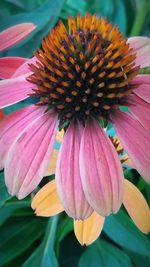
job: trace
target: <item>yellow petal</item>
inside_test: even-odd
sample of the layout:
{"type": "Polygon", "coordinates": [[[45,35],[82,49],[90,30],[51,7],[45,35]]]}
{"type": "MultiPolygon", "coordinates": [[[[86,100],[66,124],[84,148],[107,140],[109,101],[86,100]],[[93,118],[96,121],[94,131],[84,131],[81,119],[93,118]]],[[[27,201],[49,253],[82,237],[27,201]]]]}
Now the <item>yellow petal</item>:
{"type": "Polygon", "coordinates": [[[125,180],[125,186],[123,203],[130,216],[136,225],[142,232],[146,234],[147,233],[150,231],[150,210],[146,201],[144,197],[141,192],[140,192],[136,186],[127,180],[125,180]]]}
{"type": "Polygon", "coordinates": [[[34,209],[37,216],[43,216],[48,217],[53,216],[63,211],[64,210],[59,199],[56,188],[55,180],[52,180],[52,181],[45,185],[34,197],[32,201],[32,208],[34,209]]]}
{"type": "Polygon", "coordinates": [[[51,175],[55,173],[56,165],[58,154],[58,150],[53,150],[49,165],[47,170],[45,174],[45,176],[47,176],[51,175]]]}
{"type": "Polygon", "coordinates": [[[74,230],[76,237],[82,246],[83,245],[89,245],[95,241],[99,236],[102,230],[105,218],[99,215],[95,212],[93,212],[91,216],[88,218],[84,220],[74,220],[74,230]]]}
{"type": "Polygon", "coordinates": [[[123,164],[130,166],[128,167],[134,168],[134,166],[131,160],[128,156],[127,154],[126,154],[122,156],[121,159],[121,163],[125,163],[123,164]]]}
{"type": "Polygon", "coordinates": [[[57,142],[60,143],[61,143],[64,135],[64,130],[62,128],[62,130],[57,132],[56,139],[57,142]]]}

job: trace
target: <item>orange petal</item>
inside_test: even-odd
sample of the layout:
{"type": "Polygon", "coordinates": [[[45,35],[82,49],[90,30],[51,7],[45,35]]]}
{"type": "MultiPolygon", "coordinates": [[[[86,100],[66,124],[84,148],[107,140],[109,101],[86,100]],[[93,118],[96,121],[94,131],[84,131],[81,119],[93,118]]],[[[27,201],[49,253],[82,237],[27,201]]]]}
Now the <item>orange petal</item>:
{"type": "Polygon", "coordinates": [[[146,234],[147,233],[150,231],[150,210],[146,201],[144,197],[141,192],[140,192],[136,186],[127,180],[125,180],[125,184],[124,197],[123,203],[129,214],[132,219],[136,225],[142,232],[146,234]]]}
{"type": "Polygon", "coordinates": [[[60,143],[61,143],[64,135],[64,130],[62,128],[62,130],[57,132],[56,139],[57,142],[60,143]]]}
{"type": "Polygon", "coordinates": [[[41,189],[34,197],[32,201],[32,209],[34,209],[37,216],[43,216],[48,217],[53,216],[63,211],[64,210],[60,202],[57,192],[56,187],[55,180],[52,180],[41,189]]]}
{"type": "Polygon", "coordinates": [[[83,245],[89,245],[95,241],[99,236],[102,230],[105,218],[101,216],[95,212],[93,212],[91,216],[85,220],[74,220],[74,230],[76,237],[82,246],[83,245]]]}
{"type": "Polygon", "coordinates": [[[49,165],[47,170],[45,174],[45,176],[47,176],[51,175],[55,173],[56,165],[58,155],[58,151],[57,150],[53,150],[49,165]]]}

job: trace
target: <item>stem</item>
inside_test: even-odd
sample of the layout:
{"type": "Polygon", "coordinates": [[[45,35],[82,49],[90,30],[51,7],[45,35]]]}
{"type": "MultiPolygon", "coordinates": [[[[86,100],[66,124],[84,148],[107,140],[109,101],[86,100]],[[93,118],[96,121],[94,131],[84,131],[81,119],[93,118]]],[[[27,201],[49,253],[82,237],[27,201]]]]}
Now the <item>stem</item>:
{"type": "Polygon", "coordinates": [[[140,5],[136,15],[130,35],[132,36],[136,36],[141,34],[142,29],[146,19],[150,11],[150,1],[148,0],[140,0],[140,5]]]}

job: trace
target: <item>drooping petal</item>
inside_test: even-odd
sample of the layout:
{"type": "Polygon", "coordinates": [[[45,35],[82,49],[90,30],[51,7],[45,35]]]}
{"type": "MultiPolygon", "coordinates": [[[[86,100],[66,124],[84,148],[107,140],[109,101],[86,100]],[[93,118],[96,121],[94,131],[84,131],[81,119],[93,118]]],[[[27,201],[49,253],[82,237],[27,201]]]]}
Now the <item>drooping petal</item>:
{"type": "Polygon", "coordinates": [[[10,147],[18,135],[20,135],[23,130],[31,124],[29,123],[31,123],[44,113],[45,109],[44,107],[34,106],[36,105],[32,105],[30,106],[29,106],[20,110],[18,110],[14,112],[9,115],[5,116],[5,120],[4,118],[0,123],[0,169],[4,168],[4,164],[5,158],[8,152],[10,147]]]}
{"type": "Polygon", "coordinates": [[[127,180],[125,180],[125,186],[123,203],[130,216],[139,229],[144,233],[146,233],[150,232],[150,210],[146,201],[144,197],[137,187],[129,181],[127,180]]]}
{"type": "Polygon", "coordinates": [[[38,59],[35,58],[37,57],[32,57],[32,58],[25,60],[27,61],[23,63],[16,71],[13,75],[12,78],[14,78],[24,75],[28,76],[32,74],[33,72],[31,70],[29,65],[31,64],[35,64],[38,59]]]}
{"type": "Polygon", "coordinates": [[[118,135],[124,148],[128,154],[132,161],[135,167],[146,181],[150,182],[150,136],[147,130],[135,119],[130,115],[126,113],[122,112],[121,112],[115,117],[114,118],[114,125],[116,129],[118,135]]]}
{"type": "Polygon", "coordinates": [[[104,224],[105,218],[101,216],[95,212],[93,212],[90,217],[84,220],[74,220],[74,230],[76,237],[81,245],[85,245],[87,246],[93,243],[99,236],[102,230],[104,224]]]}
{"type": "Polygon", "coordinates": [[[60,201],[57,193],[55,180],[52,180],[41,189],[39,191],[34,197],[32,201],[32,208],[34,209],[37,216],[41,216],[48,217],[53,216],[63,211],[64,209],[60,201]]]}
{"type": "Polygon", "coordinates": [[[33,87],[34,87],[32,83],[31,83],[26,80],[27,76],[28,75],[23,75],[16,78],[14,78],[3,80],[0,81],[0,108],[3,108],[9,106],[18,102],[29,97],[29,93],[30,95],[32,92],[33,87]]]}
{"type": "Polygon", "coordinates": [[[56,170],[56,179],[59,196],[62,203],[67,214],[75,219],[83,219],[89,217],[92,212],[92,208],[91,208],[86,200],[82,187],[80,174],[79,169],[79,153],[81,136],[83,131],[83,126],[72,123],[69,127],[63,139],[58,158],[56,170]]]}
{"type": "Polygon", "coordinates": [[[53,112],[49,112],[42,115],[37,119],[26,129],[19,135],[13,144],[10,148],[9,152],[6,159],[4,168],[5,172],[5,179],[8,190],[12,195],[17,195],[19,199],[23,198],[33,191],[40,182],[46,172],[52,151],[56,133],[57,117],[53,112]]]}
{"type": "Polygon", "coordinates": [[[132,114],[144,127],[145,128],[150,131],[150,104],[149,104],[134,94],[135,95],[130,96],[131,103],[133,103],[129,106],[129,110],[132,114]]]}
{"type": "Polygon", "coordinates": [[[3,110],[0,110],[0,121],[4,118],[4,114],[3,110]]]}
{"type": "Polygon", "coordinates": [[[138,86],[137,89],[133,90],[135,91],[133,92],[145,101],[150,104],[150,75],[145,74],[143,75],[139,75],[135,77],[132,81],[132,83],[137,85],[138,86]]]}
{"type": "Polygon", "coordinates": [[[104,131],[96,121],[91,122],[87,122],[82,138],[81,144],[80,155],[80,170],[82,181],[83,188],[86,197],[88,201],[91,205],[93,209],[103,216],[107,216],[111,213],[117,212],[120,207],[122,203],[123,193],[123,174],[122,169],[119,158],[115,149],[109,138],[106,135],[104,131]]]}
{"type": "Polygon", "coordinates": [[[132,37],[128,39],[128,42],[132,48],[133,48],[136,53],[136,61],[135,59],[136,65],[140,65],[143,68],[149,66],[150,66],[150,38],[144,37],[132,37]]]}
{"type": "Polygon", "coordinates": [[[0,58],[0,79],[6,79],[10,78],[21,65],[25,62],[26,62],[27,59],[19,57],[2,57],[4,58],[0,58]]]}
{"type": "Polygon", "coordinates": [[[56,164],[58,156],[58,150],[56,150],[54,149],[52,153],[52,154],[48,167],[46,171],[45,176],[48,176],[54,174],[56,169],[56,164]]]}
{"type": "Polygon", "coordinates": [[[0,33],[0,41],[1,39],[0,48],[0,52],[4,50],[5,49],[12,47],[12,46],[17,44],[26,38],[36,27],[36,25],[32,23],[23,23],[10,27],[7,29],[1,32],[0,33]]]}

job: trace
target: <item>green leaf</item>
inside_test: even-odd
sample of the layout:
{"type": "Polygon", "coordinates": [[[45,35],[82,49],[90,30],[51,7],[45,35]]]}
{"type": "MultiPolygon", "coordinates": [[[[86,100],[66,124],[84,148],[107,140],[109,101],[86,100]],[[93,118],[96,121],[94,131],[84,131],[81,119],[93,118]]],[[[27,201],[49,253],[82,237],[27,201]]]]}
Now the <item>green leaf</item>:
{"type": "Polygon", "coordinates": [[[84,15],[86,13],[87,9],[87,4],[85,0],[78,0],[74,1],[70,0],[66,0],[61,12],[60,17],[63,19],[67,19],[69,15],[70,16],[77,16],[78,13],[80,13],[80,15],[84,15]]]}
{"type": "Polygon", "coordinates": [[[13,214],[16,210],[21,208],[28,207],[30,205],[30,201],[25,201],[27,200],[19,201],[15,199],[17,198],[12,198],[11,201],[5,202],[5,206],[4,204],[0,209],[0,215],[1,213],[0,220],[0,226],[13,214]]]}
{"type": "Polygon", "coordinates": [[[43,220],[41,219],[29,219],[25,217],[23,218],[18,218],[20,217],[16,218],[10,219],[0,228],[0,261],[1,265],[5,264],[19,255],[29,247],[33,244],[33,242],[39,238],[42,234],[44,230],[44,226],[45,224],[43,220]]]}
{"type": "Polygon", "coordinates": [[[54,246],[56,231],[57,230],[58,216],[56,216],[54,217],[49,219],[44,239],[42,243],[38,248],[28,259],[23,265],[22,267],[29,267],[33,266],[40,267],[58,267],[58,264],[56,256],[54,250],[54,246]]]}
{"type": "Polygon", "coordinates": [[[107,218],[105,223],[104,226],[104,232],[115,242],[120,245],[127,251],[131,251],[135,253],[137,253],[144,256],[149,256],[150,248],[150,243],[147,237],[138,230],[129,217],[124,211],[120,210],[116,215],[112,215],[107,218]]]}
{"type": "Polygon", "coordinates": [[[126,29],[127,27],[126,31],[127,35],[130,33],[135,17],[137,9],[136,0],[125,0],[127,1],[123,1],[123,2],[125,9],[127,19],[126,21],[127,25],[126,29]]]}
{"type": "Polygon", "coordinates": [[[133,266],[130,259],[126,254],[116,247],[103,240],[100,239],[100,240],[94,243],[93,245],[86,249],[86,250],[81,257],[79,263],[79,267],[124,267],[133,267],[133,266]]]}
{"type": "Polygon", "coordinates": [[[4,173],[2,172],[0,172],[0,208],[5,202],[5,201],[9,199],[10,198],[12,197],[8,194],[8,193],[4,180],[4,173]]]}
{"type": "Polygon", "coordinates": [[[91,13],[95,13],[100,16],[105,17],[111,22],[114,24],[118,25],[121,31],[125,33],[126,31],[126,14],[125,10],[124,1],[120,0],[107,0],[103,1],[99,0],[95,0],[93,1],[89,1],[87,7],[89,12],[91,13]]]}
{"type": "Polygon", "coordinates": [[[7,55],[23,56],[28,57],[32,56],[35,51],[41,46],[41,42],[44,36],[46,36],[51,28],[54,26],[57,21],[59,15],[63,5],[64,1],[65,0],[47,0],[44,4],[29,12],[26,12],[22,13],[12,16],[8,17],[7,20],[5,18],[1,20],[1,24],[0,26],[1,30],[8,27],[13,25],[16,24],[24,22],[31,22],[36,23],[37,27],[30,36],[26,38],[23,42],[14,48],[8,50],[3,53],[3,55],[7,55]]]}
{"type": "Polygon", "coordinates": [[[60,220],[59,227],[58,225],[58,230],[56,236],[55,242],[56,246],[56,254],[58,255],[60,243],[69,232],[73,231],[73,220],[71,218],[67,217],[63,218],[65,219],[60,220]]]}

